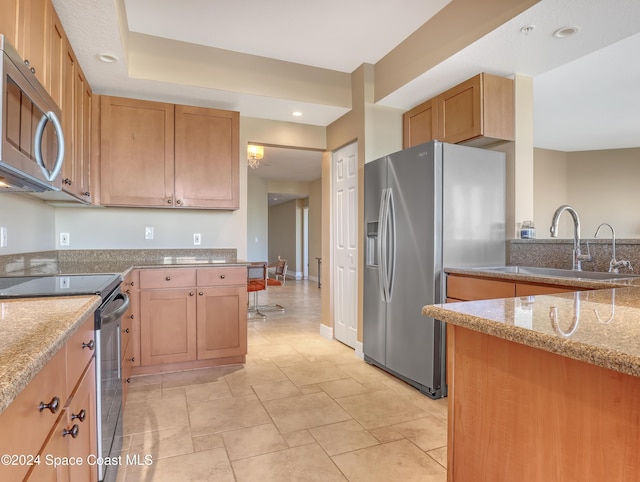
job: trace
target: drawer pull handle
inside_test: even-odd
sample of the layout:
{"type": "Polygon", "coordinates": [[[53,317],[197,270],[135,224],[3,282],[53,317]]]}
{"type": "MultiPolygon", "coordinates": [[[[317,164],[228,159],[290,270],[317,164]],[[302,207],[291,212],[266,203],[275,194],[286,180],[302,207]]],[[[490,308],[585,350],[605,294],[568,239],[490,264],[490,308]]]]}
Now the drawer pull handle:
{"type": "Polygon", "coordinates": [[[81,409],[81,411],[77,414],[72,413],[71,416],[71,420],[77,419],[81,422],[85,422],[84,421],[86,417],[86,413],[85,409],[81,409]]]}
{"type": "Polygon", "coordinates": [[[127,383],[131,383],[131,379],[129,376],[126,380],[127,383]]]}
{"type": "Polygon", "coordinates": [[[170,276],[166,276],[165,280],[168,281],[172,280],[171,279],[171,277],[170,276]]]}
{"type": "Polygon", "coordinates": [[[225,279],[226,277],[226,275],[225,274],[221,274],[220,277],[220,279],[225,279]]]}
{"type": "Polygon", "coordinates": [[[56,396],[48,403],[40,402],[39,407],[39,411],[41,412],[45,409],[49,409],[52,414],[56,414],[60,407],[60,399],[56,396]]]}
{"type": "Polygon", "coordinates": [[[90,350],[94,350],[95,346],[95,342],[96,341],[92,340],[88,343],[82,343],[82,348],[89,348],[90,350]]]}
{"type": "Polygon", "coordinates": [[[64,429],[63,430],[63,437],[67,435],[71,435],[73,439],[77,438],[77,437],[79,433],[79,426],[76,424],[74,424],[72,428],[70,430],[64,429]]]}

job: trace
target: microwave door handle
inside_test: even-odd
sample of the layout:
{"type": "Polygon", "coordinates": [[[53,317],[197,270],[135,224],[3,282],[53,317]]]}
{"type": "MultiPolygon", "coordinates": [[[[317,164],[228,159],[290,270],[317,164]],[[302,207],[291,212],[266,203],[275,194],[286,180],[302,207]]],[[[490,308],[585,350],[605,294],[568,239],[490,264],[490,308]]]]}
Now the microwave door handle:
{"type": "Polygon", "coordinates": [[[35,132],[34,145],[35,156],[37,164],[39,165],[47,180],[51,182],[57,177],[62,167],[64,159],[64,153],[65,149],[63,132],[61,124],[58,118],[54,112],[50,111],[41,117],[35,132]],[[58,142],[58,153],[54,167],[51,172],[47,169],[42,158],[42,137],[47,121],[51,121],[55,130],[58,142]]]}

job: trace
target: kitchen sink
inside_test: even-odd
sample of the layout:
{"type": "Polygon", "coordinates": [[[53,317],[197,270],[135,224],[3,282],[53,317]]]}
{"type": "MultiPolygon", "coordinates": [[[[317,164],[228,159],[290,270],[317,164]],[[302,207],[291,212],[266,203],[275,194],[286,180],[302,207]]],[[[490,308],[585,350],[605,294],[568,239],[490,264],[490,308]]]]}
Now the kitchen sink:
{"type": "Polygon", "coordinates": [[[615,280],[632,279],[638,277],[637,275],[604,272],[578,271],[566,269],[520,266],[503,266],[499,267],[493,267],[475,268],[481,271],[497,272],[519,274],[535,276],[541,276],[580,279],[599,280],[615,280]]]}

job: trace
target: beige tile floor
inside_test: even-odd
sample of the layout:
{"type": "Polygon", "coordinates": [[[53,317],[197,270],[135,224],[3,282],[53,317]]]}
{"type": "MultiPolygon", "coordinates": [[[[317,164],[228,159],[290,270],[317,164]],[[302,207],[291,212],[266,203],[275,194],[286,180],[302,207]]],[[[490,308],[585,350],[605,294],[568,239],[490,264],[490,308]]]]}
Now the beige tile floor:
{"type": "Polygon", "coordinates": [[[326,340],[319,335],[321,291],[314,282],[288,281],[284,287],[260,294],[260,303],[279,303],[287,307],[284,313],[269,313],[266,320],[250,319],[248,331],[249,351],[246,365],[203,369],[185,372],[137,377],[132,381],[124,414],[125,436],[123,454],[153,457],[149,466],[121,465],[118,478],[119,482],[274,481],[424,481],[445,482],[447,399],[433,401],[399,380],[357,358],[352,349],[338,342],[326,340]]]}

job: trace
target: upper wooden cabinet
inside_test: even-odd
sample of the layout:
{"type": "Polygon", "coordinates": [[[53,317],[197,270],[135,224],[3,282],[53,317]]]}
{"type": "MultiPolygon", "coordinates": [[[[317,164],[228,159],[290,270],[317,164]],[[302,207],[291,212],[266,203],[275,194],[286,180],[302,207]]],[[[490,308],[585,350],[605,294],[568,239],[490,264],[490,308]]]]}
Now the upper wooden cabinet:
{"type": "Polygon", "coordinates": [[[47,87],[47,75],[49,36],[53,7],[50,0],[23,0],[18,2],[15,47],[22,58],[30,67],[42,85],[47,87]]]}
{"type": "Polygon", "coordinates": [[[438,106],[437,99],[433,98],[414,108],[407,112],[403,115],[403,144],[405,148],[424,143],[429,141],[438,139],[438,106]]]}
{"type": "Polygon", "coordinates": [[[239,205],[239,113],[227,111],[103,96],[101,100],[100,128],[101,186],[101,203],[105,205],[218,209],[237,209],[239,205]]]}
{"type": "Polygon", "coordinates": [[[0,0],[0,12],[3,12],[0,16],[0,31],[8,42],[15,47],[17,44],[17,31],[16,31],[19,0],[0,0]]]}
{"type": "Polygon", "coordinates": [[[175,105],[175,201],[178,206],[196,208],[239,209],[239,112],[175,105]]]}
{"type": "Polygon", "coordinates": [[[106,96],[102,96],[100,104],[100,142],[101,204],[108,205],[162,207],[173,206],[174,166],[174,106],[169,104],[106,96]]]}
{"type": "Polygon", "coordinates": [[[484,73],[482,73],[425,102],[405,113],[403,117],[404,141],[405,148],[435,139],[451,143],[465,143],[470,145],[479,146],[500,140],[510,141],[514,140],[514,91],[513,80],[484,73]]]}

